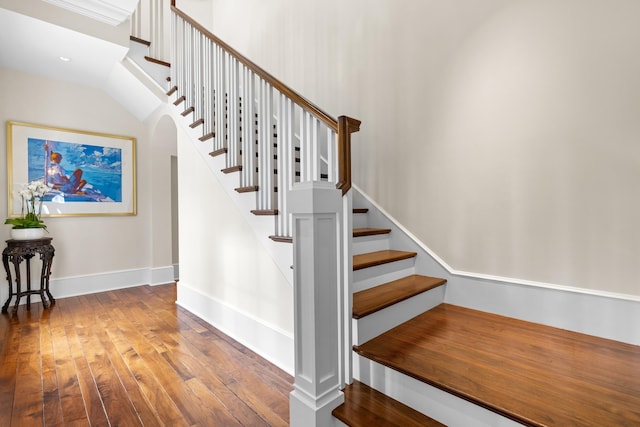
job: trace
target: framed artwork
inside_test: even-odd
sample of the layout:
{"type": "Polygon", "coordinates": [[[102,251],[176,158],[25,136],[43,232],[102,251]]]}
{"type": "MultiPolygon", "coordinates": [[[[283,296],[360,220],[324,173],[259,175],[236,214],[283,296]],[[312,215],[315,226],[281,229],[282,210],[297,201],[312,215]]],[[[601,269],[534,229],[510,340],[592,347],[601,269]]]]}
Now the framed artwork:
{"type": "Polygon", "coordinates": [[[50,188],[43,199],[42,216],[87,216],[110,215],[136,215],[136,138],[16,122],[7,122],[8,213],[10,217],[20,216],[21,200],[17,192],[26,183],[38,180],[44,181],[50,188]]]}

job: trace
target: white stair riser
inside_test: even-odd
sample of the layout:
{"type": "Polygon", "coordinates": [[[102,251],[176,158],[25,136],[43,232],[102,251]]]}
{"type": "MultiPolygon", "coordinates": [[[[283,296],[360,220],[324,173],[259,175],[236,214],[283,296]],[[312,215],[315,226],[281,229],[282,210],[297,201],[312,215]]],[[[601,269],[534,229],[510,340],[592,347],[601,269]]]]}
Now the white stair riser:
{"type": "Polygon", "coordinates": [[[355,345],[360,345],[385,332],[427,311],[440,304],[444,301],[445,291],[446,284],[414,296],[406,300],[395,304],[377,312],[359,319],[352,319],[353,335],[353,340],[355,345]]]}
{"type": "Polygon", "coordinates": [[[365,213],[354,213],[353,216],[353,228],[367,228],[368,226],[368,215],[365,213]]]}
{"type": "Polygon", "coordinates": [[[384,283],[391,280],[377,281],[378,276],[387,277],[388,274],[396,278],[404,277],[401,275],[395,275],[392,273],[397,272],[406,271],[410,269],[412,272],[408,274],[413,274],[414,262],[414,258],[402,260],[371,267],[353,271],[354,292],[365,288],[357,288],[359,287],[355,284],[359,282],[371,281],[371,278],[379,284],[384,283]]]}
{"type": "Polygon", "coordinates": [[[170,68],[153,62],[147,61],[144,56],[149,55],[149,48],[145,45],[137,42],[131,41],[129,45],[130,47],[128,56],[141,68],[160,86],[164,89],[167,90],[169,84],[167,79],[170,75],[170,68]]]}
{"type": "Polygon", "coordinates": [[[371,236],[353,237],[352,253],[355,255],[384,250],[390,249],[390,247],[388,235],[375,235],[371,236]]]}
{"type": "Polygon", "coordinates": [[[353,286],[353,292],[356,292],[367,289],[395,280],[411,275],[415,274],[415,268],[413,266],[400,270],[395,270],[381,275],[363,279],[362,280],[354,281],[353,286]]]}

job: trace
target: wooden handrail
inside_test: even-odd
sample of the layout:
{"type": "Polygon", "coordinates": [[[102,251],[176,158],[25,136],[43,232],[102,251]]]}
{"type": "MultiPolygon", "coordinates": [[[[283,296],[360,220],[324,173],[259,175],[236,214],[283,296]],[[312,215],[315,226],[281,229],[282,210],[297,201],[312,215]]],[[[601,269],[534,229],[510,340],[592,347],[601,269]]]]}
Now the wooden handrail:
{"type": "Polygon", "coordinates": [[[257,75],[286,96],[322,121],[329,127],[337,132],[338,130],[338,124],[337,120],[303,97],[237,51],[209,31],[189,16],[173,5],[172,10],[186,21],[237,59],[241,63],[249,68],[257,75]]]}
{"type": "Polygon", "coordinates": [[[337,136],[338,171],[338,180],[336,188],[341,190],[344,196],[351,187],[351,133],[359,131],[361,121],[350,117],[342,116],[337,120],[303,97],[227,44],[189,16],[175,6],[175,0],[171,0],[171,7],[172,11],[222,48],[261,78],[301,107],[319,119],[336,132],[337,136]]]}
{"type": "Polygon", "coordinates": [[[338,181],[336,185],[337,189],[342,190],[342,194],[345,195],[351,187],[352,180],[351,173],[351,133],[359,131],[361,122],[359,120],[346,116],[340,116],[338,119],[338,128],[337,132],[338,142],[338,181]]]}

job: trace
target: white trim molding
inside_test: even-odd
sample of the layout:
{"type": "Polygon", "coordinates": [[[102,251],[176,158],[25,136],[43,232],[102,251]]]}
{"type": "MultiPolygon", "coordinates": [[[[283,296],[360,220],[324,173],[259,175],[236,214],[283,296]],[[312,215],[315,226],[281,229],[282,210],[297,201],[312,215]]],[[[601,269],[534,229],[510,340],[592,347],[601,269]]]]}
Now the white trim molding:
{"type": "MultiPolygon", "coordinates": [[[[50,283],[50,289],[54,298],[57,299],[102,292],[132,287],[147,285],[157,285],[170,283],[174,283],[173,274],[173,266],[169,266],[153,269],[145,268],[105,272],[95,274],[57,278],[51,278],[50,283]],[[150,281],[151,277],[156,281],[150,281]]],[[[3,305],[9,295],[7,282],[0,285],[0,300],[3,305]]],[[[31,297],[33,302],[40,302],[39,296],[35,295],[31,297]]],[[[26,303],[26,298],[21,298],[20,305],[26,303]]],[[[32,284],[32,288],[40,284],[32,284]]],[[[15,304],[15,298],[11,303],[15,304]]]]}
{"type": "Polygon", "coordinates": [[[129,18],[135,9],[137,4],[137,0],[43,0],[54,5],[108,24],[113,26],[117,26],[129,18]]]}

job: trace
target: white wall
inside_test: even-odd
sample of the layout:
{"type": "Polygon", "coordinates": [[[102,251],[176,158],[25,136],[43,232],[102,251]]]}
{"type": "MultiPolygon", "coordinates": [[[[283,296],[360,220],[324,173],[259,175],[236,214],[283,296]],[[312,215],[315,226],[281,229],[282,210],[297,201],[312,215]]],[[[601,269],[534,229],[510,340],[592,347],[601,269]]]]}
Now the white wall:
{"type": "MultiPolygon", "coordinates": [[[[81,293],[89,293],[105,289],[149,283],[152,277],[151,270],[158,267],[166,267],[171,270],[170,246],[167,250],[169,257],[161,261],[167,263],[153,265],[151,248],[153,207],[151,177],[151,147],[146,126],[138,121],[111,98],[100,90],[35,76],[12,70],[0,68],[0,91],[3,95],[0,104],[0,121],[4,130],[0,139],[0,151],[3,160],[0,164],[0,204],[7,213],[6,121],[16,121],[135,137],[137,141],[137,215],[121,217],[67,217],[45,218],[56,251],[52,272],[52,293],[58,297],[81,293]]],[[[0,227],[0,240],[9,239],[10,226],[0,227]]],[[[170,228],[170,225],[156,224],[156,228],[170,228]]],[[[4,283],[0,294],[7,295],[4,283]]]]}
{"type": "Polygon", "coordinates": [[[180,280],[178,284],[178,303],[289,372],[293,371],[293,288],[259,238],[268,241],[268,235],[257,236],[245,218],[245,213],[240,211],[216,177],[207,162],[213,161],[200,141],[193,139],[179,125],[178,130],[178,157],[179,242],[180,280]]]}
{"type": "Polygon", "coordinates": [[[300,2],[295,0],[214,0],[212,29],[215,34],[330,113],[351,115],[364,121],[353,145],[354,183],[456,270],[639,296],[640,210],[639,183],[640,89],[637,78],[640,73],[640,28],[635,17],[640,16],[640,2],[633,0],[455,0],[447,1],[401,0],[300,2]]]}

